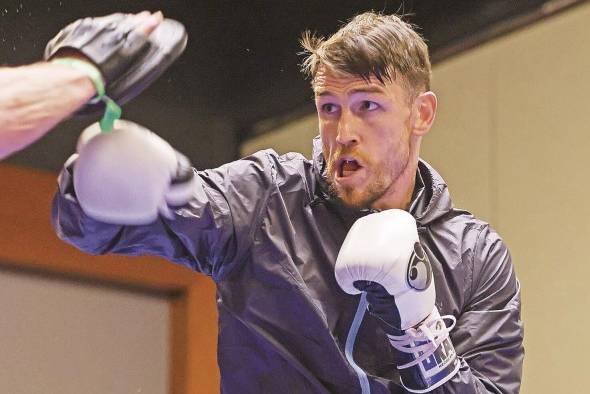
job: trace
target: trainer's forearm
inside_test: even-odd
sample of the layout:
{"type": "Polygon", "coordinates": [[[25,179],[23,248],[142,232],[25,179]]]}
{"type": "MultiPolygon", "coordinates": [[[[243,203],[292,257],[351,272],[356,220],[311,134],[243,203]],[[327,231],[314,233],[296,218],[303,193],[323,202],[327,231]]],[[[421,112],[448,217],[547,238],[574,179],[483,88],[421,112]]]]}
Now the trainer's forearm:
{"type": "Polygon", "coordinates": [[[49,63],[38,63],[33,65],[11,68],[0,68],[0,158],[4,158],[10,154],[25,147],[41,137],[59,122],[67,117],[86,102],[96,93],[91,81],[85,73],[68,65],[49,63]]]}

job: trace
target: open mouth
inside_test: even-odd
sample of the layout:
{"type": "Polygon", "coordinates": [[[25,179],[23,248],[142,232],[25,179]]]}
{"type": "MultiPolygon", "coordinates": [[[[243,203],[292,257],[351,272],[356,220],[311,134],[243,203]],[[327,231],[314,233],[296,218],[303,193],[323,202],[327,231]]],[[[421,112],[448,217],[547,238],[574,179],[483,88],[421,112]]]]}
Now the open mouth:
{"type": "Polygon", "coordinates": [[[357,171],[363,167],[355,159],[349,158],[340,158],[337,163],[337,176],[343,178],[348,177],[352,175],[357,171]]]}

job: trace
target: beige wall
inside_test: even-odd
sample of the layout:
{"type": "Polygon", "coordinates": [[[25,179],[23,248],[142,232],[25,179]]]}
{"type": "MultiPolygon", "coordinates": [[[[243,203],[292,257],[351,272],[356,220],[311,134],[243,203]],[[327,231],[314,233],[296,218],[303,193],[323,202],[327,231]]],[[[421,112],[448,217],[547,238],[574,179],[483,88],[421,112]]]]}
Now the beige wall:
{"type": "MultiPolygon", "coordinates": [[[[581,247],[590,241],[590,231],[585,222],[590,216],[590,205],[585,200],[590,191],[590,127],[587,117],[590,112],[590,25],[590,4],[578,7],[453,58],[434,67],[434,88],[440,103],[436,125],[424,142],[422,156],[436,166],[448,182],[456,204],[470,210],[493,224],[509,245],[522,286],[526,354],[522,393],[584,393],[590,343],[585,331],[590,322],[587,306],[590,299],[585,285],[590,272],[586,254],[581,247]]],[[[268,137],[259,138],[244,145],[243,153],[272,144],[279,151],[297,150],[309,154],[309,138],[318,133],[315,116],[311,115],[294,125],[287,125],[268,137]]]]}
{"type": "Polygon", "coordinates": [[[0,322],[0,392],[16,394],[39,394],[50,393],[73,394],[125,393],[162,394],[170,393],[169,373],[169,337],[170,305],[166,298],[101,286],[92,286],[74,281],[0,270],[0,308],[2,315],[0,322]]]}
{"type": "Polygon", "coordinates": [[[254,138],[245,141],[240,147],[240,153],[242,157],[262,149],[271,148],[275,149],[278,153],[295,152],[299,152],[303,154],[307,157],[311,157],[312,147],[312,140],[318,133],[318,121],[315,113],[300,118],[286,124],[277,129],[254,138]]]}
{"type": "Polygon", "coordinates": [[[440,98],[440,111],[436,126],[425,142],[423,155],[441,170],[448,182],[457,202],[491,221],[509,244],[522,285],[526,351],[523,393],[587,393],[583,377],[587,369],[590,341],[581,328],[590,324],[586,308],[589,300],[584,280],[590,273],[586,255],[580,247],[590,240],[590,230],[584,224],[590,216],[590,208],[584,198],[590,191],[588,169],[590,165],[590,125],[584,116],[589,113],[590,71],[590,5],[585,5],[436,66],[434,87],[440,98]]]}

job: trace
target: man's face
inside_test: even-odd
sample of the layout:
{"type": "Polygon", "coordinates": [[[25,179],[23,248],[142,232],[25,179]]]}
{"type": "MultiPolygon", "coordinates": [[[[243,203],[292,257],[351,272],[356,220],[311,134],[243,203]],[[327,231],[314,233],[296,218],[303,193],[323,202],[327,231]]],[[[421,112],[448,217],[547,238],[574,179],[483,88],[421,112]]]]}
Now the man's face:
{"type": "Polygon", "coordinates": [[[319,70],[314,81],[315,102],[319,119],[319,128],[323,146],[323,153],[327,163],[327,178],[333,192],[347,205],[359,208],[383,208],[386,201],[396,194],[400,194],[400,178],[408,166],[412,154],[410,121],[411,111],[406,92],[398,83],[386,81],[384,85],[374,78],[368,82],[359,77],[334,72],[322,66],[319,70]]]}

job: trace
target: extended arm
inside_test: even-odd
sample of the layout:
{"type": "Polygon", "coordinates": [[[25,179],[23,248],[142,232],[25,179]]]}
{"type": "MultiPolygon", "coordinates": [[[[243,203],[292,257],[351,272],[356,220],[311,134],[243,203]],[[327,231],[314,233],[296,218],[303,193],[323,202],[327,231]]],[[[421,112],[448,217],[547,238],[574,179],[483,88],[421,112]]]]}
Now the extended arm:
{"type": "Polygon", "coordinates": [[[149,85],[182,51],[186,42],[184,30],[180,24],[167,20],[165,24],[161,13],[142,12],[134,15],[116,14],[100,18],[88,18],[74,22],[64,29],[51,41],[46,49],[45,59],[70,58],[84,61],[85,66],[78,67],[74,64],[58,64],[50,61],[12,68],[0,68],[0,155],[1,159],[25,147],[40,138],[57,124],[85,105],[89,109],[100,109],[100,103],[87,103],[96,94],[95,83],[100,84],[120,104],[130,100],[149,85]],[[125,40],[114,40],[112,35],[132,30],[128,37],[134,37],[133,50],[129,50],[125,40]],[[108,22],[116,23],[117,29],[103,29],[108,22]],[[157,26],[166,25],[160,34],[152,34],[157,26]],[[79,39],[85,35],[92,36],[93,40],[79,39]],[[130,81],[126,83],[117,80],[122,76],[130,81]],[[148,60],[152,61],[146,66],[141,65],[148,60]],[[172,55],[167,45],[174,48],[172,55]],[[125,45],[125,52],[119,49],[125,45]]]}
{"type": "MultiPolygon", "coordinates": [[[[196,172],[187,204],[172,210],[172,215],[157,215],[154,221],[140,225],[125,225],[109,223],[92,218],[81,206],[75,181],[79,158],[76,153],[66,164],[59,178],[59,190],[54,199],[52,217],[55,230],[60,238],[80,249],[91,254],[115,253],[129,255],[158,255],[211,276],[215,279],[221,278],[236,265],[252,243],[252,223],[256,222],[265,206],[265,201],[274,189],[272,160],[276,158],[276,154],[262,152],[245,159],[230,163],[216,169],[196,172]]],[[[124,190],[107,185],[108,180],[98,181],[100,169],[93,166],[92,170],[77,179],[86,178],[88,187],[93,183],[104,190],[102,195],[111,199],[100,209],[108,209],[101,216],[108,217],[109,208],[113,208],[112,213],[130,210],[120,208],[126,204],[124,190]]],[[[120,175],[123,171],[128,154],[118,158],[110,151],[109,161],[115,162],[120,175]]],[[[137,190],[137,199],[150,198],[154,190],[137,190]]],[[[147,165],[145,169],[153,168],[154,155],[144,155],[147,165]]],[[[146,209],[147,215],[139,214],[144,219],[154,209],[152,205],[146,209]]],[[[132,180],[130,190],[142,182],[132,180]]],[[[134,197],[130,196],[130,205],[135,209],[134,197]]],[[[143,177],[151,177],[150,173],[144,172],[143,177]]],[[[83,148],[79,156],[86,154],[83,148]]],[[[121,217],[123,221],[130,219],[121,217]]]]}
{"type": "Polygon", "coordinates": [[[0,159],[34,142],[85,103],[95,94],[95,89],[89,77],[82,71],[66,65],[45,62],[28,66],[0,69],[0,129],[0,159]]]}

